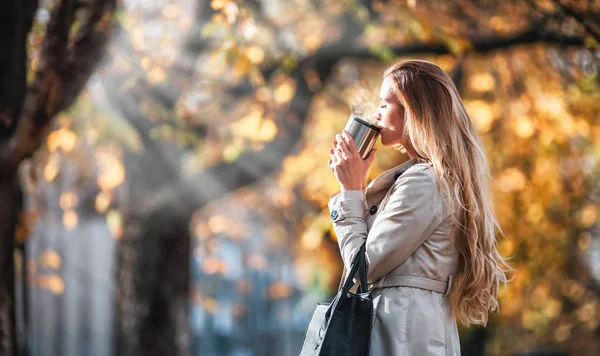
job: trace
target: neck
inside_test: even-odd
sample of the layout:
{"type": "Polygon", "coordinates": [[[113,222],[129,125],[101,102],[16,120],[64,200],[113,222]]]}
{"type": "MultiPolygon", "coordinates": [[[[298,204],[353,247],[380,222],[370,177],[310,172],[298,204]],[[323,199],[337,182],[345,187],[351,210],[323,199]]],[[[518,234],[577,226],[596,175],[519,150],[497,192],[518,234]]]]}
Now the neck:
{"type": "Polygon", "coordinates": [[[405,150],[406,150],[408,154],[411,159],[418,156],[416,151],[410,141],[407,142],[402,144],[405,150]]]}

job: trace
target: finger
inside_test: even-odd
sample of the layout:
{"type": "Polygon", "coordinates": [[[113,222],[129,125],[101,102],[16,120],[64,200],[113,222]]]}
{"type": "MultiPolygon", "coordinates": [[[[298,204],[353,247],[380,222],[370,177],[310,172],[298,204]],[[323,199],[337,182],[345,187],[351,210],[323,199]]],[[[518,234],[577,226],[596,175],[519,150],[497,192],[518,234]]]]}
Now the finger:
{"type": "Polygon", "coordinates": [[[345,160],[345,158],[342,153],[340,149],[336,147],[336,148],[330,150],[330,156],[334,158],[333,159],[334,164],[336,164],[340,162],[341,160],[345,160]]]}
{"type": "Polygon", "coordinates": [[[348,146],[351,150],[355,147],[356,147],[354,140],[354,139],[350,133],[346,130],[344,130],[342,134],[342,136],[346,142],[348,146]]]}
{"type": "Polygon", "coordinates": [[[370,151],[369,155],[365,160],[367,167],[369,167],[374,159],[376,151],[378,151],[374,148],[370,151]]]}
{"type": "MultiPolygon", "coordinates": [[[[345,159],[349,158],[353,156],[353,154],[347,144],[343,137],[341,138],[337,147],[340,149],[345,159]]],[[[342,136],[340,135],[339,135],[340,137],[342,136]]]]}
{"type": "Polygon", "coordinates": [[[330,159],[331,159],[333,164],[337,164],[341,158],[336,155],[337,148],[336,150],[331,150],[334,151],[330,153],[330,159]]]}
{"type": "Polygon", "coordinates": [[[343,158],[343,154],[341,150],[342,149],[336,148],[338,149],[335,149],[333,154],[336,159],[335,163],[337,164],[343,160],[345,160],[344,156],[343,158]]]}

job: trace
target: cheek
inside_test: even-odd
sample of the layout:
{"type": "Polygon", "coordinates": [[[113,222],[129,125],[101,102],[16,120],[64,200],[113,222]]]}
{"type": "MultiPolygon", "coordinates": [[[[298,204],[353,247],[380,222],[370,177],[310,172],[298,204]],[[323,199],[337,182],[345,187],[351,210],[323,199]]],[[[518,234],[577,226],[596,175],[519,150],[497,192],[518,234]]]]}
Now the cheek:
{"type": "Polygon", "coordinates": [[[387,116],[387,120],[390,126],[396,129],[398,129],[402,127],[402,118],[397,111],[388,111],[387,116]]]}

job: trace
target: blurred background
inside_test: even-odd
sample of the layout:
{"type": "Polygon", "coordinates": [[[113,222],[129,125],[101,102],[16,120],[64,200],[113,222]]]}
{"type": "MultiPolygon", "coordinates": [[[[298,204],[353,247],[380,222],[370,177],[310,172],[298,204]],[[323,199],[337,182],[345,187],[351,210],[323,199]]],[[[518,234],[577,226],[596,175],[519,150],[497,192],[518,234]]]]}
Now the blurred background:
{"type": "MultiPolygon", "coordinates": [[[[376,107],[383,70],[402,57],[435,61],[452,77],[484,142],[491,167],[494,205],[504,234],[497,236],[501,253],[510,258],[512,281],[499,289],[500,311],[492,315],[488,328],[460,327],[463,355],[600,355],[600,33],[600,3],[596,1],[282,0],[31,0],[17,1],[2,14],[3,34],[0,152],[0,224],[2,228],[0,318],[2,354],[39,355],[297,355],[315,303],[329,301],[336,292],[342,267],[327,208],[328,196],[339,188],[327,165],[329,146],[352,112],[376,107]]],[[[369,179],[407,159],[403,152],[379,146],[369,179]]]]}

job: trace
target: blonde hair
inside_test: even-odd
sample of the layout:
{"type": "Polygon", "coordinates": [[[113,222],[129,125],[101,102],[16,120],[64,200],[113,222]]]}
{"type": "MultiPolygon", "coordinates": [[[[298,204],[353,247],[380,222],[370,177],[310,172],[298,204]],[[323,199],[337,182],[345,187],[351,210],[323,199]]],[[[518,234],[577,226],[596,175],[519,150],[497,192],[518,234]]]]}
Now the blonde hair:
{"type": "Polygon", "coordinates": [[[393,89],[399,102],[405,109],[405,134],[420,158],[430,161],[433,165],[440,187],[452,195],[451,203],[456,212],[454,242],[459,254],[458,270],[452,293],[453,305],[460,321],[467,325],[474,324],[487,325],[488,313],[498,308],[497,291],[500,281],[507,282],[504,267],[508,268],[504,258],[499,254],[495,237],[496,229],[501,230],[493,212],[488,183],[490,175],[487,160],[478,134],[462,103],[458,91],[449,76],[435,64],[420,60],[409,60],[394,64],[386,70],[383,77],[393,79],[393,89]]]}

